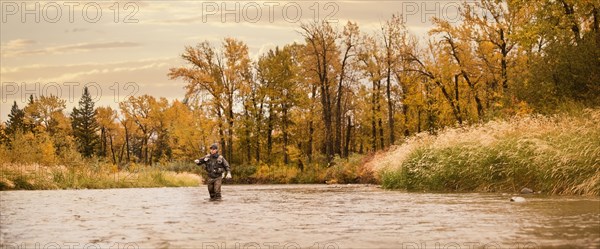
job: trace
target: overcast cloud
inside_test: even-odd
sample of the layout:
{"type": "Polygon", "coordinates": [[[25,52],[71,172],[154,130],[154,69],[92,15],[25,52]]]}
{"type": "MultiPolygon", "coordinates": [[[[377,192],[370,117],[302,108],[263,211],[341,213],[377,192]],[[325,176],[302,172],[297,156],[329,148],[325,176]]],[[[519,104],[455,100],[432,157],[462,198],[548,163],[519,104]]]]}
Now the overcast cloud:
{"type": "Polygon", "coordinates": [[[306,1],[157,1],[55,2],[51,1],[37,2],[2,1],[0,64],[1,77],[0,100],[0,120],[5,121],[14,100],[21,107],[25,106],[28,95],[57,94],[66,99],[75,99],[67,102],[67,110],[71,110],[78,100],[85,85],[97,88],[97,106],[109,105],[116,107],[117,102],[130,95],[150,94],[156,97],[165,97],[170,100],[184,98],[184,82],[171,80],[167,76],[168,68],[184,65],[179,57],[185,46],[193,45],[206,40],[218,46],[225,37],[234,37],[247,43],[253,58],[273,47],[303,41],[297,30],[301,22],[325,19],[342,26],[349,20],[356,21],[363,32],[374,32],[393,14],[404,14],[408,29],[420,38],[425,37],[430,24],[428,20],[434,16],[455,20],[460,1],[306,1]]]}

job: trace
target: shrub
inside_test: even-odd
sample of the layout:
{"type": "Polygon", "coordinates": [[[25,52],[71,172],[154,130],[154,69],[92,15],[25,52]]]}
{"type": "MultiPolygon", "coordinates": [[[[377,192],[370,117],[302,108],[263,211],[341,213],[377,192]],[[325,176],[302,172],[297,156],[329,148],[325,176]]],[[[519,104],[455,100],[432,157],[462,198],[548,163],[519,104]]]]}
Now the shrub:
{"type": "Polygon", "coordinates": [[[354,154],[346,158],[336,157],[332,164],[326,171],[326,181],[330,183],[341,183],[345,184],[350,183],[376,183],[376,180],[374,176],[373,171],[369,168],[365,166],[365,156],[361,155],[354,154]]]}

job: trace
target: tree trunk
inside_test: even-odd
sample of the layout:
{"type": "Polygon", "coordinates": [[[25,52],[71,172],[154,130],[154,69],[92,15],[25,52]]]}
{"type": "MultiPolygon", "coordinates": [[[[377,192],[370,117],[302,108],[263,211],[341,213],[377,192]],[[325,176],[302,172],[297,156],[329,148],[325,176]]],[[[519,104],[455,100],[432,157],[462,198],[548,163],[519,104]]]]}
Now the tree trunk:
{"type": "Polygon", "coordinates": [[[125,149],[126,143],[123,143],[120,150],[119,157],[119,165],[122,162],[123,158],[123,154],[125,149]]]}
{"type": "Polygon", "coordinates": [[[256,143],[256,159],[259,164],[261,160],[261,145],[260,143],[262,118],[263,102],[262,104],[261,102],[257,117],[257,123],[256,128],[257,126],[256,143]]]}
{"type": "Polygon", "coordinates": [[[477,110],[478,118],[481,118],[483,116],[484,112],[482,103],[478,93],[477,92],[475,88],[475,83],[473,83],[467,73],[463,70],[461,70],[461,75],[462,73],[463,77],[467,83],[472,93],[473,93],[476,104],[477,110]]]}
{"type": "MultiPolygon", "coordinates": [[[[222,154],[226,154],[227,152],[227,148],[228,146],[225,141],[225,134],[223,126],[223,118],[222,114],[221,109],[217,104],[215,107],[217,111],[218,127],[219,138],[221,147],[222,154]]],[[[225,157],[227,156],[225,155],[224,155],[225,157]]]]}
{"type": "Polygon", "coordinates": [[[113,139],[112,134],[110,137],[109,135],[110,143],[110,152],[111,150],[113,164],[114,164],[118,163],[116,161],[114,149],[113,144],[113,139]]]}
{"type": "Polygon", "coordinates": [[[327,157],[327,162],[331,162],[333,159],[333,139],[332,122],[331,99],[331,95],[329,91],[329,87],[327,81],[329,80],[325,80],[325,81],[321,86],[321,100],[323,108],[323,117],[325,129],[325,153],[327,157]]]}
{"type": "Polygon", "coordinates": [[[409,123],[408,117],[408,113],[409,105],[405,103],[403,103],[402,108],[402,110],[404,118],[404,137],[409,137],[410,133],[409,127],[408,123],[409,123]]]}
{"type": "MultiPolygon", "coordinates": [[[[475,84],[471,79],[468,73],[465,71],[464,66],[458,54],[458,49],[454,42],[451,38],[446,38],[446,40],[449,44],[452,52],[452,55],[456,61],[460,68],[461,74],[463,78],[466,82],[474,96],[475,101],[477,106],[477,110],[478,118],[482,117],[483,113],[483,107],[480,100],[475,88],[475,84]]],[[[455,75],[455,84],[456,98],[457,102],[459,101],[458,92],[458,75],[455,75]]],[[[502,72],[504,78],[506,73],[504,68],[502,72]]],[[[506,66],[506,61],[504,61],[502,65],[506,66]]],[[[459,111],[460,113],[460,107],[458,104],[459,111]]]]}
{"type": "MultiPolygon", "coordinates": [[[[436,78],[436,76],[425,68],[424,64],[413,56],[412,60],[418,63],[424,68],[422,70],[418,70],[421,74],[425,76],[435,83],[441,90],[444,97],[450,106],[456,119],[457,119],[460,125],[463,123],[461,115],[459,110],[457,110],[457,103],[455,103],[454,99],[448,91],[446,87],[440,80],[436,78]]],[[[427,108],[429,113],[428,114],[430,132],[432,127],[430,122],[432,117],[431,113],[431,103],[428,102],[427,108]]],[[[426,84],[426,96],[428,101],[434,100],[428,96],[431,94],[431,90],[428,84],[426,84]]]]}
{"type": "Polygon", "coordinates": [[[313,157],[313,146],[314,140],[313,142],[314,129],[314,125],[312,119],[312,117],[310,121],[309,119],[309,136],[307,148],[308,162],[311,163],[312,163],[313,157]]]}
{"type": "Polygon", "coordinates": [[[230,106],[228,118],[228,136],[227,157],[229,160],[233,160],[233,143],[234,123],[234,116],[232,106],[230,106]]]}
{"type": "Polygon", "coordinates": [[[343,155],[345,158],[349,157],[349,150],[352,132],[351,133],[353,126],[352,121],[350,116],[347,116],[347,124],[345,142],[343,155]]]}
{"type": "Polygon", "coordinates": [[[390,135],[389,136],[390,141],[389,142],[392,146],[395,142],[394,113],[393,102],[391,96],[391,63],[388,62],[387,77],[386,91],[388,108],[388,123],[390,135]]]}
{"type": "Polygon", "coordinates": [[[350,56],[350,52],[353,46],[348,46],[345,51],[342,62],[340,74],[338,84],[336,100],[336,118],[335,145],[334,149],[336,154],[341,154],[342,118],[342,110],[341,105],[343,94],[343,82],[345,75],[345,70],[350,56]]]}
{"type": "Polygon", "coordinates": [[[106,146],[107,142],[106,135],[106,128],[104,127],[102,127],[101,130],[100,142],[101,146],[101,154],[100,156],[106,157],[107,155],[107,150],[106,146]]]}
{"type": "Polygon", "coordinates": [[[569,4],[564,0],[559,1],[563,4],[564,12],[567,17],[571,23],[571,30],[573,33],[575,40],[576,44],[580,45],[579,44],[581,40],[581,31],[575,16],[575,10],[573,6],[573,4],[569,4]]]}
{"type": "Polygon", "coordinates": [[[364,154],[364,143],[363,139],[360,139],[359,150],[359,154],[364,154]]]}
{"type": "Polygon", "coordinates": [[[595,37],[596,45],[597,49],[600,49],[600,14],[599,7],[595,6],[594,5],[592,13],[593,15],[593,29],[595,33],[595,37]]]}
{"type": "Polygon", "coordinates": [[[378,118],[379,134],[380,146],[383,150],[385,147],[384,130],[383,126],[382,119],[381,117],[378,118]]]}
{"type": "Polygon", "coordinates": [[[500,28],[500,32],[501,46],[500,45],[501,53],[501,69],[502,85],[504,93],[507,93],[508,89],[508,85],[507,64],[507,58],[508,54],[507,45],[505,38],[504,30],[500,28]]]}
{"type": "MultiPolygon", "coordinates": [[[[431,134],[435,134],[435,129],[436,129],[435,125],[436,119],[436,115],[434,111],[434,99],[433,99],[430,86],[427,83],[426,87],[427,105],[427,129],[431,134]]],[[[447,99],[447,92],[445,95],[447,99]]],[[[443,92],[446,92],[444,88],[443,92]]]]}
{"type": "Polygon", "coordinates": [[[266,161],[269,163],[271,162],[272,154],[272,141],[273,121],[273,106],[270,105],[269,110],[269,114],[267,126],[267,155],[268,157],[266,161]]]}
{"type": "Polygon", "coordinates": [[[457,109],[457,104],[453,97],[450,94],[444,85],[440,82],[436,80],[435,83],[439,86],[442,91],[442,93],[446,99],[449,103],[453,112],[453,114],[459,123],[461,126],[463,122],[462,117],[460,113],[460,109],[458,107],[457,109]]]}
{"type": "Polygon", "coordinates": [[[462,124],[462,115],[460,103],[459,94],[459,75],[455,75],[454,78],[454,84],[456,108],[457,112],[461,118],[459,119],[459,123],[462,124]]]}
{"type": "Polygon", "coordinates": [[[283,145],[284,163],[285,165],[289,164],[289,156],[287,151],[288,141],[288,130],[287,132],[288,124],[288,116],[287,118],[288,113],[288,109],[286,104],[282,104],[282,127],[283,145]]]}
{"type": "Polygon", "coordinates": [[[380,148],[383,149],[385,148],[383,124],[382,122],[382,118],[381,113],[382,113],[381,108],[381,102],[380,98],[381,88],[381,82],[378,82],[377,87],[377,99],[376,101],[377,105],[376,110],[378,118],[379,136],[380,144],[380,148]]]}
{"type": "MultiPolygon", "coordinates": [[[[315,131],[313,118],[314,116],[314,109],[310,107],[309,120],[309,125],[308,123],[309,129],[308,152],[307,151],[308,156],[308,162],[312,164],[313,157],[314,137],[314,133],[315,131]]],[[[317,92],[317,87],[313,85],[311,91],[312,95],[312,103],[315,103],[315,100],[317,92]]]]}
{"type": "Polygon", "coordinates": [[[329,52],[335,47],[331,41],[336,39],[337,33],[328,31],[327,23],[323,22],[322,26],[318,26],[315,22],[312,26],[304,25],[301,28],[305,31],[304,35],[308,42],[310,48],[314,54],[315,63],[315,72],[319,79],[318,85],[319,83],[323,118],[325,129],[325,138],[324,147],[328,162],[332,162],[334,150],[333,146],[334,141],[332,126],[332,104],[330,88],[329,70],[332,65],[332,59],[336,59],[333,55],[329,56],[329,52]]]}
{"type": "Polygon", "coordinates": [[[244,145],[245,150],[246,148],[245,155],[245,162],[247,163],[251,162],[251,154],[252,156],[251,147],[251,132],[250,117],[247,106],[245,106],[244,116],[245,116],[246,125],[244,126],[245,136],[244,141],[245,139],[244,145]]]}
{"type": "Polygon", "coordinates": [[[371,125],[371,129],[372,133],[371,142],[373,152],[377,151],[377,129],[376,125],[377,115],[377,108],[376,110],[377,102],[377,83],[375,80],[372,82],[372,86],[371,111],[372,116],[371,125]]]}
{"type": "MultiPolygon", "coordinates": [[[[342,130],[342,120],[341,115],[342,117],[341,104],[341,94],[338,94],[338,95],[336,99],[335,126],[335,132],[334,147],[333,149],[335,154],[341,154],[341,150],[342,130]]],[[[339,89],[341,92],[341,86],[339,89]]]]}
{"type": "Polygon", "coordinates": [[[143,144],[143,149],[144,147],[143,154],[143,161],[145,164],[149,164],[148,147],[148,140],[149,140],[148,136],[144,135],[143,144]]]}
{"type": "Polygon", "coordinates": [[[124,125],[125,133],[125,139],[126,149],[127,161],[128,163],[131,162],[130,155],[130,151],[129,136],[128,129],[126,125],[124,125]]]}
{"type": "Polygon", "coordinates": [[[252,156],[251,145],[251,136],[250,127],[245,127],[246,131],[246,162],[249,163],[252,161],[251,154],[252,156]]]}

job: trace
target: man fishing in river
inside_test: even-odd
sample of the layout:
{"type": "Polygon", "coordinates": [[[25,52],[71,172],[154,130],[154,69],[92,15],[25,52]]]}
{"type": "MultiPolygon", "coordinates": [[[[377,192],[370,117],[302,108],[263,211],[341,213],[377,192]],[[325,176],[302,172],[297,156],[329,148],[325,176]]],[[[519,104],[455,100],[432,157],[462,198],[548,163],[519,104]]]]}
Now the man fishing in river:
{"type": "Polygon", "coordinates": [[[217,144],[210,145],[210,153],[203,158],[194,160],[197,165],[203,165],[208,174],[207,185],[211,200],[221,200],[221,188],[223,176],[227,179],[232,178],[230,170],[230,165],[224,157],[218,154],[218,148],[217,144]]]}

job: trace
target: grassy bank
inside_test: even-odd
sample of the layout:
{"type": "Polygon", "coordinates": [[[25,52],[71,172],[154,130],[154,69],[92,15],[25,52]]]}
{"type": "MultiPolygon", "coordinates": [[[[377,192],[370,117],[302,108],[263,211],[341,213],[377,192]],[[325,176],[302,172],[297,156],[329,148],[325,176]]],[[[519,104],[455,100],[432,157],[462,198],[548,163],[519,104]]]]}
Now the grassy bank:
{"type": "Polygon", "coordinates": [[[44,166],[36,164],[17,165],[15,164],[3,164],[0,170],[0,190],[27,190],[50,189],[94,189],[117,188],[146,187],[171,187],[198,186],[201,180],[198,175],[189,173],[178,173],[171,171],[167,171],[153,167],[146,167],[133,164],[126,169],[119,170],[116,166],[100,163],[95,165],[74,167],[58,166],[44,166]]]}
{"type": "MultiPolygon", "coordinates": [[[[495,121],[471,127],[449,129],[441,132],[437,135],[421,134],[411,138],[402,145],[373,156],[353,155],[346,159],[336,158],[329,166],[317,163],[299,165],[233,165],[233,183],[287,184],[292,183],[381,183],[384,188],[417,191],[467,191],[490,192],[516,192],[524,186],[550,194],[581,195],[600,196],[600,110],[584,110],[571,115],[541,116],[527,116],[505,121],[495,121]]],[[[115,165],[91,160],[67,166],[48,166],[32,163],[15,164],[2,163],[0,169],[0,190],[21,189],[55,189],[198,186],[202,180],[198,174],[204,171],[189,162],[172,162],[164,166],[147,166],[132,164],[120,169],[115,165]]]]}
{"type": "Polygon", "coordinates": [[[418,191],[472,191],[495,192],[516,192],[524,186],[550,194],[569,195],[600,195],[600,110],[586,110],[575,114],[548,117],[532,116],[517,118],[507,121],[499,121],[468,128],[449,129],[436,136],[422,134],[415,137],[387,153],[377,156],[368,164],[380,173],[382,187],[389,189],[402,189],[418,191]]]}
{"type": "MultiPolygon", "coordinates": [[[[198,186],[205,174],[203,170],[192,163],[178,162],[171,162],[161,166],[146,166],[132,163],[125,168],[119,169],[116,165],[90,160],[84,164],[75,164],[67,166],[50,166],[32,163],[26,164],[16,164],[4,163],[0,168],[0,190],[30,190],[53,189],[95,189],[118,188],[147,187],[177,187],[198,186]]],[[[329,167],[318,163],[308,164],[302,167],[295,165],[234,165],[233,170],[234,179],[226,182],[237,184],[281,184],[324,183],[375,183],[374,173],[363,167],[365,157],[358,155],[354,155],[347,159],[337,158],[329,167]]]]}

